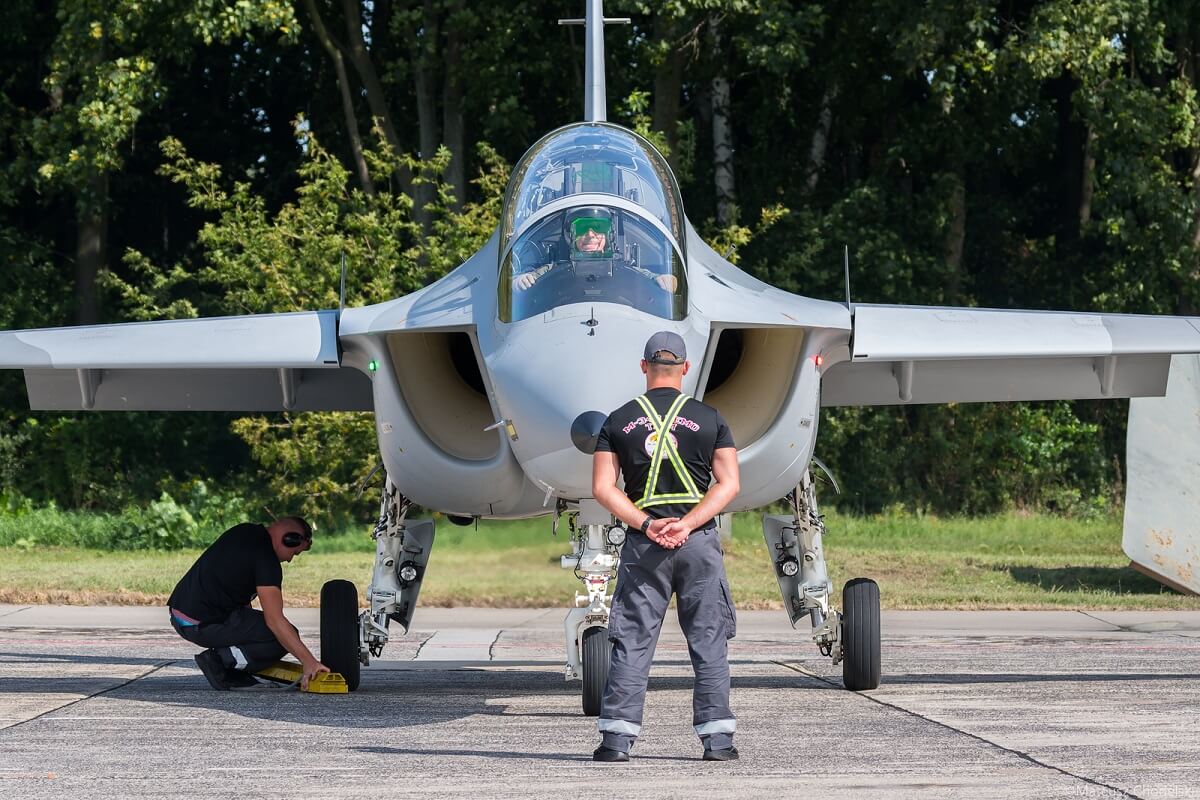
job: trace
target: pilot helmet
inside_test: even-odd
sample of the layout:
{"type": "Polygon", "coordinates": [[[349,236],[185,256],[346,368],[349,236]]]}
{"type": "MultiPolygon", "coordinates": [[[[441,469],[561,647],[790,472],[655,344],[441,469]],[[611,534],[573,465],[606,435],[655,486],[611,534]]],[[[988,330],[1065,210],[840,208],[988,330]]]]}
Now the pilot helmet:
{"type": "Polygon", "coordinates": [[[612,210],[604,207],[577,207],[569,210],[564,216],[564,235],[569,247],[572,260],[603,259],[611,259],[613,254],[614,215],[612,210]]]}

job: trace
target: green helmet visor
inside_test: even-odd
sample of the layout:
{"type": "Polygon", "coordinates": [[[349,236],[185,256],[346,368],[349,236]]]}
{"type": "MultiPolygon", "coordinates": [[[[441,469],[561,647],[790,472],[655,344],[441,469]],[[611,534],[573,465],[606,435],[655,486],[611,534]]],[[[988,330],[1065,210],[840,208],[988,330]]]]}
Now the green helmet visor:
{"type": "Polygon", "coordinates": [[[570,224],[571,236],[571,248],[575,257],[592,258],[610,258],[612,254],[612,245],[611,236],[612,222],[609,218],[587,216],[573,219],[570,224]]]}

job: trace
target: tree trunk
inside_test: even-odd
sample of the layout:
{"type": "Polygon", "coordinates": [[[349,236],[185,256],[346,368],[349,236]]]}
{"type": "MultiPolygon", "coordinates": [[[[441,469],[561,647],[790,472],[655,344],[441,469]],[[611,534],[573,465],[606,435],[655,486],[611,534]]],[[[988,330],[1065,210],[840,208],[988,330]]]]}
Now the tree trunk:
{"type": "Polygon", "coordinates": [[[328,31],[313,0],[304,0],[304,5],[313,25],[314,32],[334,64],[346,129],[352,153],[356,173],[360,186],[367,195],[374,196],[375,190],[364,155],[361,136],[356,115],[343,53],[344,48],[338,45],[328,31]]]}
{"type": "Polygon", "coordinates": [[[832,122],[832,104],[838,93],[837,83],[826,88],[823,94],[817,124],[813,132],[810,143],[809,155],[806,167],[806,189],[811,194],[816,189],[824,163],[832,122]]]}
{"type": "Polygon", "coordinates": [[[1065,73],[1049,83],[1057,108],[1058,130],[1057,161],[1062,191],[1059,209],[1056,242],[1057,255],[1061,261],[1073,254],[1073,244],[1078,242],[1080,234],[1080,210],[1082,206],[1080,193],[1085,184],[1083,172],[1086,134],[1085,126],[1074,116],[1074,93],[1078,87],[1077,79],[1065,73]]]}
{"type": "Polygon", "coordinates": [[[664,134],[668,150],[668,159],[673,169],[677,167],[676,145],[677,141],[677,122],[679,117],[684,61],[684,52],[676,40],[678,36],[676,23],[664,14],[655,17],[655,38],[661,42],[668,42],[670,46],[667,55],[656,70],[652,114],[652,129],[664,134]]]}
{"type": "MultiPolygon", "coordinates": [[[[437,117],[436,79],[437,51],[439,40],[439,20],[435,0],[424,0],[423,24],[417,36],[414,49],[413,68],[418,119],[419,141],[419,157],[423,160],[428,160],[434,155],[439,144],[437,117]]],[[[430,229],[431,218],[427,208],[434,196],[432,188],[427,182],[415,185],[414,202],[414,217],[426,232],[430,229]]]]}
{"type": "Polygon", "coordinates": [[[1089,126],[1085,126],[1084,143],[1081,170],[1081,184],[1079,190],[1078,220],[1081,229],[1090,222],[1092,201],[1094,193],[1095,165],[1095,152],[1096,132],[1089,126]]]}
{"type": "Polygon", "coordinates": [[[86,186],[78,201],[79,208],[75,290],[76,298],[76,322],[81,325],[97,324],[100,316],[97,289],[97,279],[106,266],[109,206],[109,175],[94,168],[88,176],[86,186]]]}
{"type": "MultiPolygon", "coordinates": [[[[345,13],[349,47],[345,49],[353,64],[365,91],[373,119],[380,127],[388,144],[397,155],[405,151],[395,126],[384,91],[363,38],[363,26],[359,0],[343,0],[342,4],[345,13]]],[[[411,176],[406,168],[399,168],[396,174],[401,190],[411,195],[412,189],[411,176]]]]}
{"type": "Polygon", "coordinates": [[[455,14],[463,9],[463,0],[453,0],[448,10],[450,23],[447,27],[444,64],[443,105],[443,123],[444,143],[451,153],[451,159],[447,168],[446,179],[453,189],[456,210],[461,210],[466,199],[465,170],[464,93],[462,79],[462,34],[453,21],[455,14]]]}
{"type": "Polygon", "coordinates": [[[714,169],[714,178],[717,206],[717,221],[722,227],[734,224],[737,220],[736,193],[733,158],[732,131],[729,117],[730,87],[728,80],[721,75],[712,80],[712,122],[714,169]]]}
{"type": "Polygon", "coordinates": [[[951,174],[951,186],[949,202],[950,221],[944,242],[944,262],[947,268],[947,302],[955,304],[961,301],[962,263],[965,240],[967,209],[966,204],[965,170],[960,162],[951,174]]]}

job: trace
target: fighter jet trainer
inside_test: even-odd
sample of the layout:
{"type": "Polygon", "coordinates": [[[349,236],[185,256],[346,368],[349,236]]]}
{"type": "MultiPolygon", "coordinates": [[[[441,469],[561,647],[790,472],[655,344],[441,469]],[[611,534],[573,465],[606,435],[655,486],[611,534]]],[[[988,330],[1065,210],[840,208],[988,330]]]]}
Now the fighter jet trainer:
{"type": "MultiPolygon", "coordinates": [[[[879,590],[870,579],[850,580],[839,602],[827,573],[811,465],[821,408],[831,406],[1163,396],[1173,354],[1200,353],[1200,318],[856,304],[813,299],[775,289],[739,270],[705,244],[685,215],[678,185],[665,159],[645,138],[606,120],[603,30],[602,0],[587,0],[586,26],[586,90],[583,120],[547,133],[517,162],[506,192],[501,223],[488,242],[457,269],[422,290],[373,306],[296,313],[0,332],[0,368],[23,369],[32,410],[373,411],[385,480],[375,537],[377,554],[363,613],[353,583],[334,580],[323,589],[321,659],[356,689],[361,665],[382,654],[392,623],[409,630],[434,541],[435,521],[407,519],[410,504],[442,512],[453,521],[552,515],[554,529],[569,531],[573,551],[561,559],[584,583],[564,621],[567,679],[582,679],[584,712],[597,714],[608,668],[606,632],[610,592],[625,532],[591,496],[591,454],[606,414],[642,390],[642,375],[630,365],[655,330],[674,331],[694,356],[682,389],[721,411],[738,444],[742,491],[728,511],[752,509],[787,497],[794,513],[763,517],[764,536],[789,620],[842,668],[846,689],[867,691],[881,682],[879,590]]],[[[1144,568],[1162,570],[1143,556],[1144,568]]]]}

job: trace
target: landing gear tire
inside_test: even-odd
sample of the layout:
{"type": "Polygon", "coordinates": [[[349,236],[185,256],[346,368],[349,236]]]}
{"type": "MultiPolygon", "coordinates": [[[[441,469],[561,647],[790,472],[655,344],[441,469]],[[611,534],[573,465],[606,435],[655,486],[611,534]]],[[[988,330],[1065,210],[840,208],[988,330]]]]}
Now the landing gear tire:
{"type": "Polygon", "coordinates": [[[356,691],[360,682],[358,594],[355,584],[346,580],[331,580],[322,586],[320,602],[320,661],[333,672],[340,673],[345,680],[349,691],[356,691]]]}
{"type": "Polygon", "coordinates": [[[582,668],[583,688],[582,703],[585,716],[599,716],[605,687],[608,677],[611,659],[611,643],[608,638],[608,629],[601,627],[591,627],[584,631],[582,646],[582,668]]]}
{"type": "Polygon", "coordinates": [[[872,690],[879,686],[881,678],[880,598],[878,585],[872,580],[864,578],[855,578],[846,583],[843,592],[842,643],[843,651],[843,680],[845,688],[852,691],[872,690]]]}

